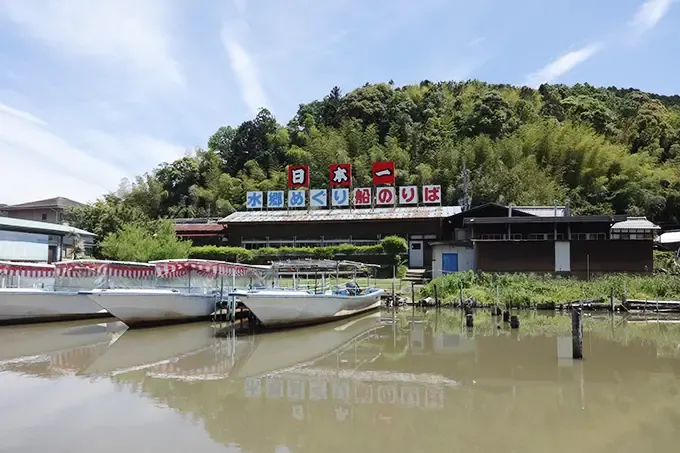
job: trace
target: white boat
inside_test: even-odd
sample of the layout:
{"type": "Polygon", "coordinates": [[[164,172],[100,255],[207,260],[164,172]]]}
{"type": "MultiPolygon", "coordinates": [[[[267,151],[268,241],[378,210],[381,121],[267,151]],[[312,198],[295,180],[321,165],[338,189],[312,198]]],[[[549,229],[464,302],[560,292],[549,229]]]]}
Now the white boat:
{"type": "Polygon", "coordinates": [[[121,289],[94,290],[89,295],[90,299],[130,327],[134,327],[196,321],[209,318],[215,311],[216,303],[220,300],[221,288],[227,285],[227,289],[232,287],[230,282],[247,274],[249,266],[208,260],[177,259],[150,262],[154,268],[156,289],[121,289]]]}
{"type": "MultiPolygon", "coordinates": [[[[281,289],[260,289],[236,291],[229,294],[238,298],[265,327],[291,327],[337,320],[369,311],[381,307],[381,297],[385,290],[374,288],[367,288],[362,291],[354,281],[342,288],[328,290],[322,289],[321,293],[313,290],[281,289]]],[[[299,270],[305,268],[308,275],[311,271],[317,276],[322,273],[322,287],[325,286],[326,278],[325,271],[332,269],[337,272],[341,267],[354,267],[355,271],[365,266],[360,263],[345,262],[311,261],[306,260],[295,262],[274,263],[274,267],[299,270]]]]}
{"type": "Polygon", "coordinates": [[[145,325],[195,321],[199,320],[208,319],[215,309],[215,305],[220,294],[214,293],[194,294],[181,292],[175,289],[98,289],[89,292],[88,297],[102,308],[130,327],[140,327],[145,325]]]}
{"type": "Polygon", "coordinates": [[[0,262],[0,323],[4,324],[53,321],[75,320],[108,316],[84,294],[80,294],[76,291],[54,291],[55,277],[55,266],[50,264],[44,264],[13,262],[0,262]]]}

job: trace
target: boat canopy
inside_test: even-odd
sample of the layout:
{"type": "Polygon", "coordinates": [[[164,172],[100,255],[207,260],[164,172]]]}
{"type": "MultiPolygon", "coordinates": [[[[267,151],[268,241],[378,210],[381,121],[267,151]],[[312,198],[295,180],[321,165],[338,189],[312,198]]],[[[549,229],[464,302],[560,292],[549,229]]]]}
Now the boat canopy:
{"type": "Polygon", "coordinates": [[[253,285],[262,286],[272,277],[272,270],[270,266],[259,266],[211,260],[193,259],[171,259],[150,262],[155,266],[157,279],[156,284],[158,288],[188,288],[190,292],[200,292],[206,290],[215,290],[221,288],[233,289],[249,287],[253,285]]]}
{"type": "Polygon", "coordinates": [[[56,277],[55,290],[79,290],[102,289],[135,289],[152,287],[155,279],[155,266],[147,263],[101,260],[70,260],[55,263],[56,277]]]}
{"type": "Polygon", "coordinates": [[[155,266],[156,276],[160,278],[177,278],[185,275],[190,272],[194,271],[200,275],[216,277],[219,276],[235,276],[239,277],[246,276],[248,272],[254,269],[260,269],[260,267],[254,267],[243,264],[210,260],[194,259],[169,259],[149,262],[155,266]]]}
{"type": "Polygon", "coordinates": [[[33,288],[37,287],[50,289],[54,286],[55,274],[55,268],[53,264],[22,262],[14,262],[0,261],[0,288],[33,288]]]}
{"type": "Polygon", "coordinates": [[[275,262],[271,263],[272,268],[281,271],[298,272],[333,271],[348,270],[363,271],[367,271],[373,268],[381,268],[378,265],[345,260],[338,261],[332,260],[298,259],[300,260],[290,260],[275,262]]]}

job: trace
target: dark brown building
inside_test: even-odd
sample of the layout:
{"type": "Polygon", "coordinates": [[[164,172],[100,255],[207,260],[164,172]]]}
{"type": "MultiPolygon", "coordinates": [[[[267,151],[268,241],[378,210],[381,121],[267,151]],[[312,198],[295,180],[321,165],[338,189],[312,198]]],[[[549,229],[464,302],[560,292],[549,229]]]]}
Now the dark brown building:
{"type": "Polygon", "coordinates": [[[449,239],[451,232],[446,219],[461,211],[460,207],[410,207],[341,209],[331,209],[260,211],[244,211],[234,213],[220,221],[227,226],[228,245],[248,248],[275,247],[289,246],[296,247],[312,247],[345,244],[372,245],[379,243],[385,236],[396,235],[406,238],[409,243],[409,268],[427,268],[432,259],[432,253],[429,243],[449,239]]]}
{"type": "Polygon", "coordinates": [[[653,254],[654,236],[659,227],[643,218],[619,216],[571,216],[566,209],[560,215],[544,216],[531,215],[515,208],[496,205],[485,205],[450,217],[454,240],[433,244],[433,276],[470,269],[486,272],[529,272],[573,274],[579,276],[594,274],[622,272],[644,273],[653,271],[653,254]]]}
{"type": "Polygon", "coordinates": [[[182,239],[189,240],[196,246],[215,245],[215,246],[226,245],[226,226],[217,222],[218,219],[174,219],[174,227],[176,236],[182,239]]]}

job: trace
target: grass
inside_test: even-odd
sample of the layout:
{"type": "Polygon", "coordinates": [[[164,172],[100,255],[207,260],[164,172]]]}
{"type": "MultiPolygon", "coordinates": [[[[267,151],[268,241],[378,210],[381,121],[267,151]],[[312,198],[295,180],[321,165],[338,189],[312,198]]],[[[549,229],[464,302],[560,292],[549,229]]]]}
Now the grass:
{"type": "Polygon", "coordinates": [[[476,274],[472,272],[462,272],[437,278],[423,287],[420,292],[420,297],[433,296],[435,284],[440,299],[445,305],[459,299],[460,289],[462,285],[464,297],[473,297],[478,303],[489,304],[496,302],[496,291],[500,304],[511,303],[517,307],[531,308],[541,303],[563,303],[592,298],[608,298],[613,288],[615,299],[621,300],[625,283],[627,299],[670,300],[680,300],[680,278],[674,275],[660,274],[647,276],[611,275],[584,281],[573,278],[557,277],[550,275],[524,274],[476,274]]]}

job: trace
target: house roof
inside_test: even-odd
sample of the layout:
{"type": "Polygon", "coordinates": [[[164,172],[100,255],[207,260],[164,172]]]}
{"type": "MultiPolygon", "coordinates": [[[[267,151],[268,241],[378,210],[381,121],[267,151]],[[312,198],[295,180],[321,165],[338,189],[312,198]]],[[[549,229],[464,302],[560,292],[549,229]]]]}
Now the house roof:
{"type": "Polygon", "coordinates": [[[651,222],[644,217],[628,217],[626,220],[616,223],[612,226],[612,230],[659,230],[660,227],[651,222]]]}
{"type": "Polygon", "coordinates": [[[354,221],[427,219],[449,217],[461,211],[461,206],[420,206],[415,207],[364,208],[348,209],[329,209],[261,211],[241,211],[233,213],[220,221],[220,223],[232,224],[243,223],[276,223],[299,222],[331,222],[354,221]]]}
{"type": "Polygon", "coordinates": [[[462,222],[466,225],[483,224],[503,224],[542,223],[609,223],[614,224],[626,220],[626,215],[594,215],[592,216],[580,216],[546,217],[535,217],[531,216],[523,217],[479,217],[467,218],[462,222]]]}
{"type": "Polygon", "coordinates": [[[222,233],[226,229],[226,225],[213,223],[207,224],[185,223],[187,224],[174,224],[174,228],[176,233],[183,234],[211,234],[222,233]]]}
{"type": "Polygon", "coordinates": [[[565,216],[566,206],[512,206],[513,211],[519,211],[531,215],[539,217],[560,217],[565,216]]]}
{"type": "Polygon", "coordinates": [[[88,236],[92,237],[96,236],[95,234],[87,231],[70,226],[44,222],[26,220],[6,217],[0,217],[0,230],[12,231],[29,232],[39,233],[64,236],[70,233],[77,234],[81,236],[88,236]]]}
{"type": "Polygon", "coordinates": [[[28,202],[24,203],[6,206],[2,208],[4,211],[8,211],[32,209],[42,209],[46,208],[63,209],[73,207],[83,206],[83,203],[78,202],[64,197],[57,197],[53,198],[28,202]]]}

